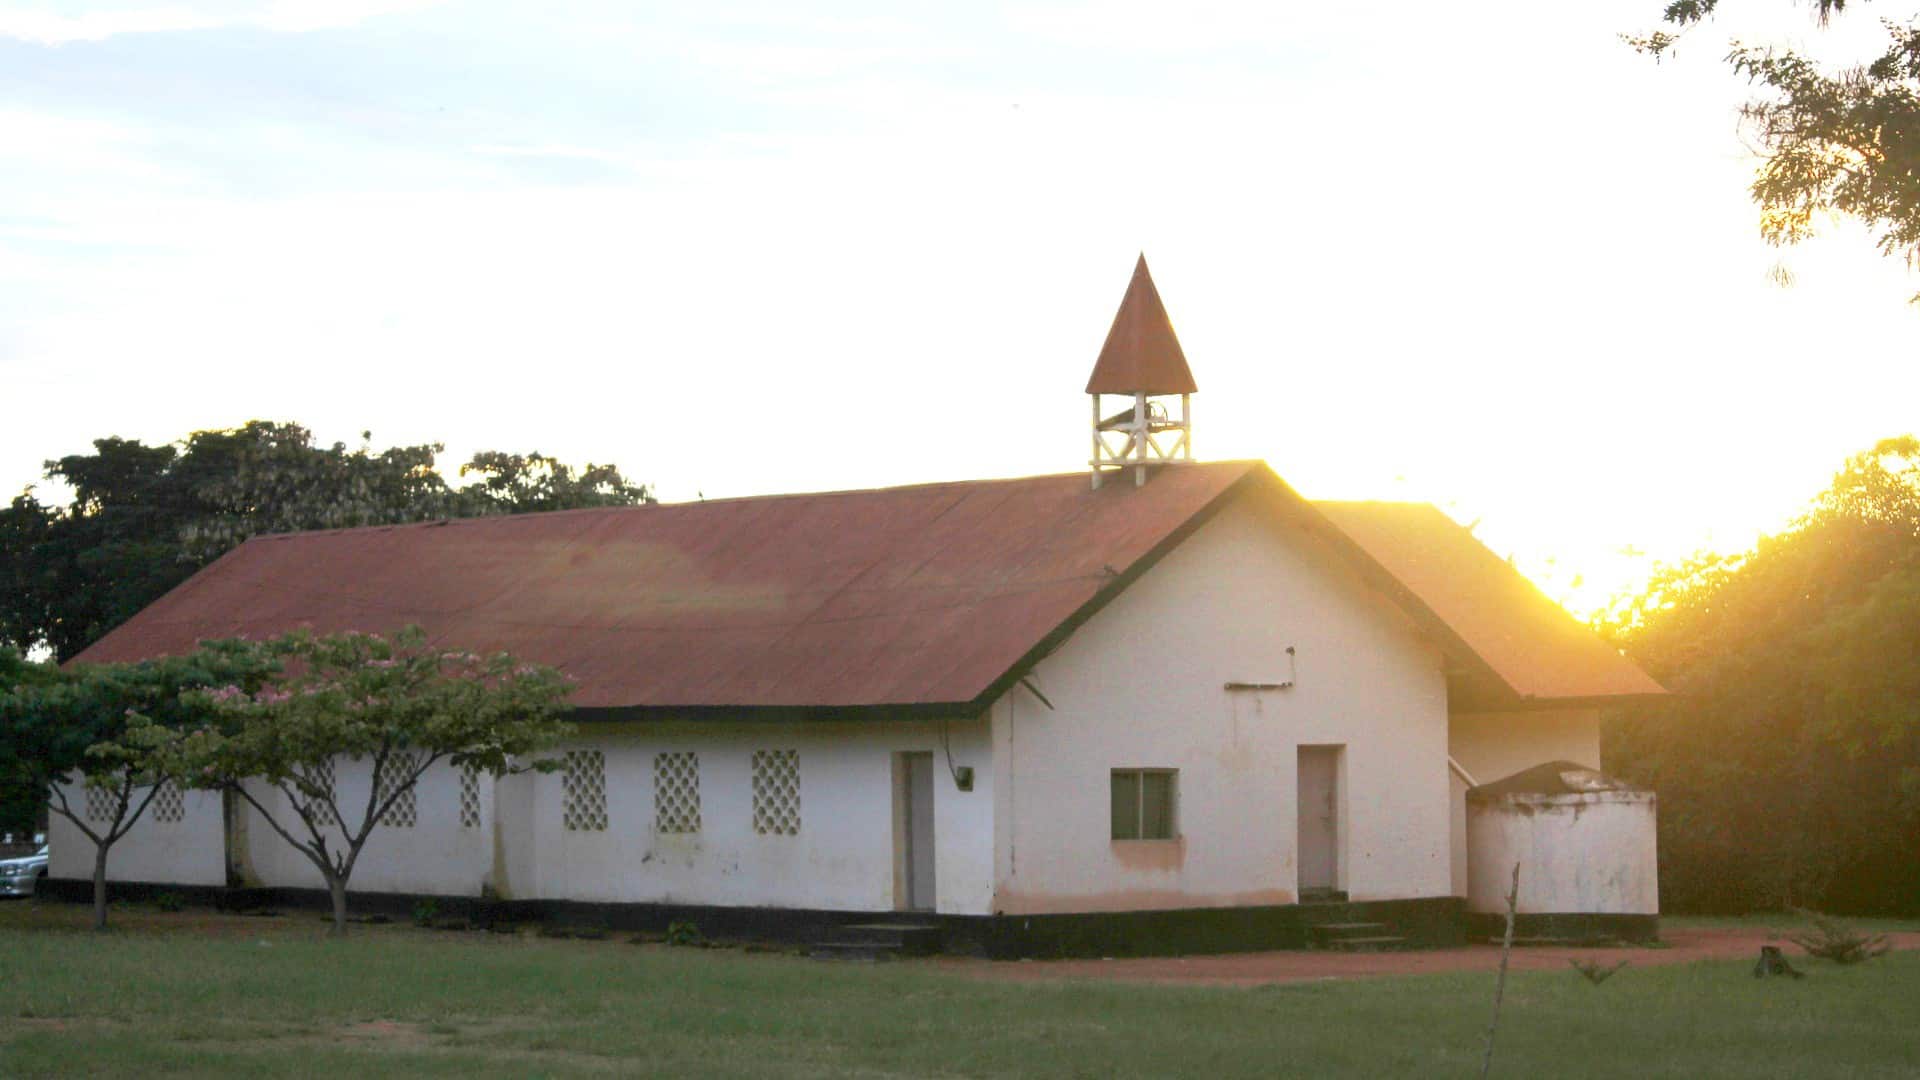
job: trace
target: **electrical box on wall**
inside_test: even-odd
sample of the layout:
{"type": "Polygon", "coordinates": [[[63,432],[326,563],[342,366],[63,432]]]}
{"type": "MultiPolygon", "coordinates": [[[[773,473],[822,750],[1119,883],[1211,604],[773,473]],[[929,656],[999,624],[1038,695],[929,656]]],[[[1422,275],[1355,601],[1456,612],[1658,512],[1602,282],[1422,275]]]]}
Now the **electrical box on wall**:
{"type": "Polygon", "coordinates": [[[974,784],[974,769],[970,766],[959,766],[952,770],[957,789],[963,792],[969,792],[973,790],[974,784]]]}

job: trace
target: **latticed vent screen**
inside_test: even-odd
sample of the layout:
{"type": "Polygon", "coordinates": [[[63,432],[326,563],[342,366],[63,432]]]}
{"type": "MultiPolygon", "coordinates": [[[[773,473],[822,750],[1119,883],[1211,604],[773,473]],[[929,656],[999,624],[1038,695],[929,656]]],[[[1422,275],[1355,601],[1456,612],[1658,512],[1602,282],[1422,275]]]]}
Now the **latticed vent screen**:
{"type": "Polygon", "coordinates": [[[378,820],[382,826],[408,828],[414,827],[417,821],[417,806],[416,787],[406,783],[419,766],[419,756],[413,752],[399,751],[389,756],[379,773],[376,786],[376,805],[386,805],[389,798],[394,800],[378,820]]]}
{"type": "Polygon", "coordinates": [[[336,797],[335,772],[332,759],[326,759],[311,770],[308,779],[326,793],[327,799],[313,798],[304,800],[309,815],[315,824],[322,826],[336,824],[335,817],[329,805],[329,800],[336,797]]]}
{"type": "Polygon", "coordinates": [[[117,800],[113,793],[103,788],[86,787],[84,798],[84,812],[86,819],[92,822],[109,822],[113,819],[117,800]]]}
{"type": "Polygon", "coordinates": [[[605,831],[608,826],[604,754],[597,750],[568,751],[564,756],[563,787],[563,821],[565,829],[575,831],[605,831]]]}
{"type": "Polygon", "coordinates": [[[797,835],[800,830],[801,816],[800,785],[797,750],[765,750],[752,753],[753,822],[756,833],[768,835],[797,835]]]}
{"type": "Polygon", "coordinates": [[[661,833],[699,833],[701,826],[698,755],[693,752],[656,754],[654,771],[654,795],[657,831],[661,833]]]}
{"type": "Polygon", "coordinates": [[[184,804],[183,793],[173,780],[167,779],[160,784],[153,798],[152,812],[155,822],[165,824],[176,824],[182,821],[184,816],[184,804]]]}
{"type": "Polygon", "coordinates": [[[479,771],[472,768],[463,768],[460,772],[459,798],[460,802],[460,823],[463,828],[477,828],[480,824],[480,794],[479,771]]]}

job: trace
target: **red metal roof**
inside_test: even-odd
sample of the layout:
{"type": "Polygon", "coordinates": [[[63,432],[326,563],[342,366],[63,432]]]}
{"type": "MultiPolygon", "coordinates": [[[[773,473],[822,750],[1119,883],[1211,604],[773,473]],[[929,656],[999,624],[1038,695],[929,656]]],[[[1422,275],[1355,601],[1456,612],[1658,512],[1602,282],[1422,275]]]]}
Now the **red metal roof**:
{"type": "Polygon", "coordinates": [[[1163,304],[1141,254],[1086,388],[1087,394],[1187,394],[1198,390],[1163,304]]]}
{"type": "MultiPolygon", "coordinates": [[[[984,705],[1232,497],[1258,489],[1276,513],[1319,517],[1262,463],[1230,462],[1161,468],[1143,488],[1121,483],[1092,490],[1085,474],[565,512],[257,537],[227,554],[80,654],[76,662],[124,661],[186,651],[205,638],[272,635],[296,628],[388,632],[415,622],[446,647],[511,653],[564,668],[580,682],[573,704],[586,708],[936,708],[984,705]]],[[[1587,697],[1660,690],[1431,506],[1320,503],[1354,558],[1459,660],[1498,670],[1497,696],[1587,697]]]]}
{"type": "Polygon", "coordinates": [[[1438,509],[1428,504],[1369,502],[1316,502],[1313,506],[1423,604],[1520,698],[1544,700],[1601,699],[1667,694],[1667,690],[1541,592],[1519,572],[1438,509]]]}
{"type": "Polygon", "coordinates": [[[1092,491],[1086,474],[566,512],[258,537],[235,549],[80,654],[79,662],[121,661],[184,651],[201,639],[239,635],[265,637],[291,629],[388,631],[417,622],[439,643],[481,651],[501,650],[562,667],[579,681],[576,706],[821,708],[973,702],[1104,591],[1240,481],[1269,471],[1259,463],[1240,462],[1162,468],[1144,488],[1122,483],[1092,491]]]}

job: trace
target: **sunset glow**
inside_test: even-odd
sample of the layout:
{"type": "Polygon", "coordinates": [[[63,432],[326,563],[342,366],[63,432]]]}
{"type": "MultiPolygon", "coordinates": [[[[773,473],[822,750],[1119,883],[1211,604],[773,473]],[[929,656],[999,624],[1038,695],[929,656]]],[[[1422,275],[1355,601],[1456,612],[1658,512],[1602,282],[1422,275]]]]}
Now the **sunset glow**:
{"type": "MultiPolygon", "coordinates": [[[[1082,470],[1086,463],[1086,378],[1137,254],[1144,250],[1198,382],[1193,440],[1200,459],[1262,458],[1310,498],[1431,500],[1581,615],[1641,580],[1655,561],[1743,546],[1794,517],[1851,453],[1920,426],[1919,279],[1848,225],[1784,254],[1763,244],[1745,188],[1755,169],[1734,117],[1744,89],[1719,63],[1727,37],[1821,40],[1806,11],[1782,7],[1702,28],[1676,61],[1653,65],[1615,37],[1653,24],[1661,5],[1615,0],[1468,17],[1454,5],[1193,5],[1021,4],[904,14],[887,5],[581,6],[559,23],[537,8],[455,3],[193,3],[153,11],[0,1],[0,486],[8,496],[39,480],[41,463],[111,434],[157,441],[258,418],[302,421],[327,441],[446,442],[448,467],[480,449],[536,450],[570,461],[612,461],[671,500],[1082,470]]],[[[1876,33],[1866,17],[1831,34],[1876,33]]]]}

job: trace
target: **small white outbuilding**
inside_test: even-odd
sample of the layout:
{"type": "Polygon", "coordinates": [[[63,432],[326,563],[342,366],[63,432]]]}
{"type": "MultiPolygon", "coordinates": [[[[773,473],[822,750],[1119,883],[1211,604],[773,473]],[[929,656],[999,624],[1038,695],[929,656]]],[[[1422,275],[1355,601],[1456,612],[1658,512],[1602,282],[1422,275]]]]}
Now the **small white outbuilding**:
{"type": "Polygon", "coordinates": [[[1467,831],[1470,874],[1468,905],[1484,928],[1504,920],[1510,895],[1515,898],[1516,935],[1532,939],[1579,940],[1602,938],[1645,940],[1655,935],[1658,904],[1655,795],[1572,762],[1556,760],[1467,792],[1467,831]]]}

